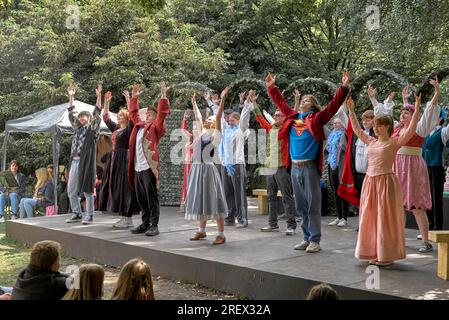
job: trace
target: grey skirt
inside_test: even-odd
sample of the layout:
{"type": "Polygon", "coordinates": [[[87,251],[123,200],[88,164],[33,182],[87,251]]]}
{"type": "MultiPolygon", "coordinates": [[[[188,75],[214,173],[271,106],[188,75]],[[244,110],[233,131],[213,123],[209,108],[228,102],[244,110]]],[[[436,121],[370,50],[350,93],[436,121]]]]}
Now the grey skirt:
{"type": "Polygon", "coordinates": [[[186,208],[185,219],[190,220],[208,220],[220,218],[225,218],[227,215],[227,205],[223,187],[218,170],[213,163],[201,163],[197,164],[192,164],[192,166],[188,178],[187,189],[186,208]]]}

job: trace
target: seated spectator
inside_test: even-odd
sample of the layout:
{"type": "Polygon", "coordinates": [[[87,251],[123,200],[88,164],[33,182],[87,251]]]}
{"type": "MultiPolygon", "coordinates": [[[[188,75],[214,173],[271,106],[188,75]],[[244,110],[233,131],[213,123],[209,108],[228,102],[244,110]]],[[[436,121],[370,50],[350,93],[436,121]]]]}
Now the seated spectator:
{"type": "Polygon", "coordinates": [[[311,288],[307,297],[307,300],[340,300],[340,298],[338,294],[335,289],[333,289],[330,285],[323,283],[321,283],[311,288]]]}
{"type": "Polygon", "coordinates": [[[77,289],[73,288],[68,291],[62,299],[63,300],[101,300],[103,295],[104,270],[102,266],[95,264],[82,264],[79,270],[79,288],[77,289]]]}
{"type": "Polygon", "coordinates": [[[12,289],[7,287],[1,287],[0,285],[0,300],[11,300],[11,293],[12,289]]]}
{"type": "Polygon", "coordinates": [[[153,283],[149,265],[140,259],[136,258],[127,262],[121,271],[117,283],[116,287],[110,300],[154,300],[153,283]]]}
{"type": "Polygon", "coordinates": [[[67,190],[68,173],[68,169],[62,166],[64,169],[61,170],[59,179],[58,180],[57,192],[58,206],[58,214],[65,214],[69,213],[70,205],[67,190]]]}
{"type": "Polygon", "coordinates": [[[34,193],[33,198],[22,198],[19,205],[20,209],[20,218],[33,217],[33,212],[36,207],[41,207],[44,209],[49,206],[54,204],[54,188],[53,181],[46,168],[39,168],[35,172],[37,180],[34,193]]]}
{"type": "Polygon", "coordinates": [[[60,300],[66,293],[68,289],[66,283],[69,277],[59,272],[59,266],[61,245],[57,242],[49,240],[45,240],[36,243],[33,245],[30,257],[30,263],[24,270],[19,273],[18,278],[13,288],[11,299],[14,300],[60,300]]]}
{"type": "Polygon", "coordinates": [[[12,215],[11,216],[12,221],[17,218],[18,206],[20,201],[20,197],[25,193],[25,175],[19,172],[19,164],[17,160],[12,160],[10,164],[10,171],[15,179],[15,183],[13,179],[14,187],[10,184],[0,186],[0,223],[3,223],[5,221],[4,217],[6,201],[6,197],[10,196],[9,197],[12,215]]]}

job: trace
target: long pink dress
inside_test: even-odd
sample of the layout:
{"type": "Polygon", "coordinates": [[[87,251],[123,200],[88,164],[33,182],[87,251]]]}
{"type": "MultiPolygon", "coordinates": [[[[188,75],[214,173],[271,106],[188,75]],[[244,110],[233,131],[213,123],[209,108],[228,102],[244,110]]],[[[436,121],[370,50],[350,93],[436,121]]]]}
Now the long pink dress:
{"type": "Polygon", "coordinates": [[[360,205],[360,217],[358,238],[355,255],[357,258],[365,260],[375,260],[383,262],[398,260],[406,258],[404,230],[404,209],[402,203],[402,193],[400,184],[392,169],[396,154],[401,145],[397,137],[391,138],[387,141],[383,142],[367,135],[358,126],[353,129],[359,138],[368,145],[368,167],[365,179],[362,187],[360,205]]]}

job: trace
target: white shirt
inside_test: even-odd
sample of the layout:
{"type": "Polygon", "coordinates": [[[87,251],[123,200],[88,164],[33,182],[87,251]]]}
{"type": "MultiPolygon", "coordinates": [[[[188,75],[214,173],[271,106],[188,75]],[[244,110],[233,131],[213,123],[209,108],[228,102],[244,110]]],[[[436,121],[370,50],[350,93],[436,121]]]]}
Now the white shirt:
{"type": "Polygon", "coordinates": [[[150,167],[144,153],[142,141],[144,137],[144,128],[140,128],[138,131],[136,138],[136,155],[134,159],[135,163],[134,162],[135,171],[137,172],[141,172],[149,169],[150,167]]]}
{"type": "MultiPolygon", "coordinates": [[[[363,142],[362,140],[358,139],[355,144],[356,148],[355,157],[355,168],[357,172],[366,174],[368,167],[368,145],[363,142]]],[[[370,130],[364,130],[367,135],[369,135],[370,130]]]]}

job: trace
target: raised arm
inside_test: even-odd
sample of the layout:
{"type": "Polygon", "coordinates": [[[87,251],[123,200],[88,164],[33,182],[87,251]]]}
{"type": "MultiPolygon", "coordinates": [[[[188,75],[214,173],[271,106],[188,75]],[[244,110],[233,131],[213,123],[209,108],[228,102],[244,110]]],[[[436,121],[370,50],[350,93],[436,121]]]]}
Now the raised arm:
{"type": "Polygon", "coordinates": [[[195,122],[199,130],[202,131],[203,129],[203,122],[201,113],[199,109],[196,101],[196,97],[195,93],[194,93],[191,100],[193,108],[193,112],[195,117],[195,122]]]}
{"type": "Polygon", "coordinates": [[[299,110],[300,104],[300,99],[301,95],[298,89],[295,88],[293,93],[294,97],[294,110],[297,111],[299,110]]]}
{"type": "Polygon", "coordinates": [[[399,136],[397,142],[399,146],[402,146],[406,144],[413,136],[416,132],[416,130],[418,122],[420,112],[419,111],[421,104],[421,94],[418,96],[415,95],[415,110],[413,114],[411,122],[407,129],[399,136]]]}
{"type": "Polygon", "coordinates": [[[109,107],[112,96],[110,91],[107,91],[104,98],[104,99],[103,120],[111,132],[113,132],[117,129],[118,125],[115,122],[110,119],[109,112],[109,107]]]}
{"type": "Polygon", "coordinates": [[[253,99],[257,99],[257,95],[255,90],[250,90],[246,100],[245,99],[244,104],[240,119],[240,130],[244,133],[249,129],[250,113],[253,107],[252,100],[253,99]]]}
{"type": "Polygon", "coordinates": [[[386,115],[393,116],[393,112],[395,104],[394,104],[393,100],[395,93],[396,92],[390,92],[386,99],[385,99],[384,103],[377,103],[376,107],[375,105],[374,107],[374,112],[375,116],[380,115],[386,115]]]}
{"type": "Polygon", "coordinates": [[[266,120],[266,122],[267,120],[269,124],[274,124],[275,122],[274,118],[265,110],[262,110],[263,115],[266,120]]]}
{"type": "Polygon", "coordinates": [[[139,113],[139,97],[141,92],[140,89],[140,85],[135,84],[132,89],[132,93],[128,109],[129,113],[130,120],[134,125],[142,121],[141,120],[139,113]]]}
{"type": "Polygon", "coordinates": [[[367,134],[361,129],[360,125],[355,113],[355,106],[354,102],[351,97],[349,97],[346,103],[347,108],[349,113],[349,117],[351,124],[353,130],[357,137],[366,144],[369,144],[375,140],[375,139],[371,137],[367,134]]]}
{"type": "Polygon", "coordinates": [[[217,109],[216,122],[216,127],[214,131],[214,145],[215,143],[216,147],[221,139],[221,136],[222,124],[220,120],[222,117],[226,97],[230,90],[230,88],[229,87],[225,87],[221,94],[221,98],[218,110],[217,109]]]}
{"type": "Polygon", "coordinates": [[[164,123],[165,119],[170,112],[170,106],[169,101],[166,95],[167,88],[164,80],[161,85],[161,98],[159,99],[158,106],[158,110],[155,122],[156,126],[156,129],[160,131],[164,130],[164,123]]]}
{"type": "Polygon", "coordinates": [[[349,83],[350,79],[349,71],[345,69],[342,76],[342,85],[338,89],[334,96],[327,106],[322,111],[318,112],[313,121],[315,126],[315,124],[321,127],[327,124],[329,121],[335,114],[346,99],[350,89],[349,83]]]}
{"type": "Polygon", "coordinates": [[[292,109],[288,104],[275,84],[275,76],[271,75],[271,73],[269,73],[265,79],[265,83],[267,88],[268,93],[270,97],[278,108],[284,115],[286,117],[292,116],[298,114],[298,112],[292,109]]]}
{"type": "Polygon", "coordinates": [[[435,128],[437,124],[437,120],[439,119],[441,110],[437,103],[441,93],[439,84],[438,79],[432,79],[428,82],[434,87],[435,93],[431,101],[427,103],[422,116],[417,124],[416,133],[417,134],[422,137],[425,137],[431,133],[435,128]]]}
{"type": "Polygon", "coordinates": [[[409,85],[407,85],[403,88],[402,93],[402,97],[403,103],[404,105],[408,104],[409,101],[410,89],[411,86],[409,85]]]}
{"type": "Polygon", "coordinates": [[[376,96],[377,90],[373,87],[371,83],[368,84],[367,92],[369,100],[370,100],[373,107],[374,109],[377,106],[378,102],[376,98],[376,96]]]}
{"type": "Polygon", "coordinates": [[[90,129],[96,133],[96,135],[98,135],[100,130],[101,118],[100,116],[101,112],[102,105],[101,104],[102,86],[103,85],[99,84],[96,90],[97,100],[96,108],[94,108],[92,119],[89,125],[90,125],[90,129]]]}
{"type": "Polygon", "coordinates": [[[239,107],[242,108],[244,107],[245,100],[244,98],[246,94],[246,91],[242,92],[240,92],[239,95],[239,107]]]}
{"type": "Polygon", "coordinates": [[[255,102],[253,102],[254,109],[253,110],[253,111],[255,114],[257,122],[259,123],[261,127],[267,131],[271,130],[271,124],[266,120],[262,114],[261,110],[255,102]]]}
{"type": "Polygon", "coordinates": [[[72,84],[67,89],[67,91],[69,99],[69,105],[68,109],[69,113],[69,120],[72,126],[75,130],[82,125],[81,124],[78,118],[76,115],[74,103],[75,95],[75,90],[72,84]]]}

